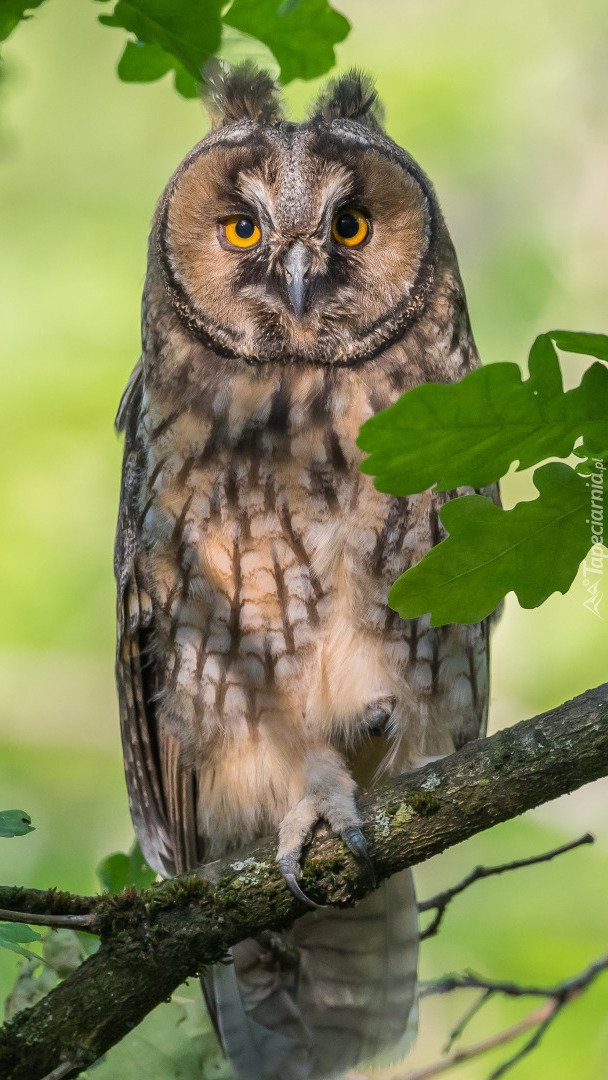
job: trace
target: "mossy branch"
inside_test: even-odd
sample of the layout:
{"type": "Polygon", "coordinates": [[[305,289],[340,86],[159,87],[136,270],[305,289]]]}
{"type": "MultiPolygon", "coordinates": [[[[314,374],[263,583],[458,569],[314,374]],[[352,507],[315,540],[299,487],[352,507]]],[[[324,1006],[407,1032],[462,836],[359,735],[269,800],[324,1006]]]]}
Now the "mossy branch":
{"type": "MultiPolygon", "coordinates": [[[[0,905],[13,911],[61,914],[92,914],[92,926],[102,939],[100,950],[35,1006],[22,1012],[0,1030],[0,1076],[5,1080],[41,1080],[58,1069],[69,1080],[121,1039],[184,980],[225,957],[228,947],[265,929],[288,927],[304,910],[285,887],[275,862],[275,840],[268,839],[240,855],[202,868],[200,872],[162,883],[140,893],[127,889],[120,897],[74,897],[69,894],[12,888],[0,889],[0,905]]],[[[418,772],[393,780],[360,799],[366,837],[374,860],[378,882],[407,866],[415,865],[481,831],[608,774],[608,687],[608,683],[548,712],[465,747],[457,753],[418,772]]],[[[303,888],[317,902],[347,906],[362,897],[372,888],[366,868],[357,865],[342,843],[321,826],[305,860],[303,888]]]]}

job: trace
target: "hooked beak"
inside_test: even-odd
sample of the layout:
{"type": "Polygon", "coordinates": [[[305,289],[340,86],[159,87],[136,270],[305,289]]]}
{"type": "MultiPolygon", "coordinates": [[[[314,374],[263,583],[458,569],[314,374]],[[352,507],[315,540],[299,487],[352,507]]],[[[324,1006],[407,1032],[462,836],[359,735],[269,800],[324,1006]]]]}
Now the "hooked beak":
{"type": "Polygon", "coordinates": [[[297,241],[290,248],[284,263],[285,277],[288,297],[296,317],[300,318],[306,308],[310,281],[308,276],[312,259],[312,254],[309,248],[301,241],[297,241]]]}

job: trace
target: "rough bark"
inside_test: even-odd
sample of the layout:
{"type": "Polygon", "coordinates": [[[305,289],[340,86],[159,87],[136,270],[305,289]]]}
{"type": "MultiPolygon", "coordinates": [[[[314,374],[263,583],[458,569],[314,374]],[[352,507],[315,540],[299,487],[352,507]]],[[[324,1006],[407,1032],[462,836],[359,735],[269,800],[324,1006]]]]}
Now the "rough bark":
{"type": "MultiPolygon", "coordinates": [[[[64,1063],[72,1062],[61,1077],[72,1078],[122,1038],[185,979],[224,957],[229,946],[264,929],[286,927],[305,911],[286,889],[275,865],[275,840],[268,839],[240,855],[202,868],[197,874],[162,883],[138,895],[133,889],[119,897],[81,898],[64,894],[5,888],[0,891],[0,906],[17,911],[94,912],[94,925],[102,940],[101,949],[32,1009],[25,1010],[0,1030],[0,1077],[4,1080],[42,1080],[64,1063]]],[[[608,687],[607,683],[548,712],[465,748],[440,762],[386,784],[360,799],[365,831],[379,881],[401,869],[423,861],[474,834],[608,774],[608,687]]],[[[344,905],[356,901],[373,888],[367,872],[325,828],[319,829],[305,860],[302,888],[317,902],[344,905]]]]}

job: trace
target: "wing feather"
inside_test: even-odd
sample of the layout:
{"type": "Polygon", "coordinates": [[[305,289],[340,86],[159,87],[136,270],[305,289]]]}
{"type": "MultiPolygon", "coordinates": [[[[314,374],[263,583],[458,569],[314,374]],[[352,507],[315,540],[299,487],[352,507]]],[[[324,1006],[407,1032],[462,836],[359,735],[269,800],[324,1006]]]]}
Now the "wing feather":
{"type": "Polygon", "coordinates": [[[202,859],[196,826],[196,780],[193,768],[184,761],[180,742],[158,723],[156,704],[162,683],[154,652],[154,621],[151,601],[139,579],[142,545],[141,528],[138,522],[139,494],[145,479],[146,461],[141,420],[143,381],[141,366],[138,362],[123,395],[117,419],[117,429],[126,432],[119,515],[115,548],[115,571],[117,582],[117,658],[116,665],[125,771],[131,813],[136,834],[145,858],[158,873],[167,877],[194,867],[202,859]]]}

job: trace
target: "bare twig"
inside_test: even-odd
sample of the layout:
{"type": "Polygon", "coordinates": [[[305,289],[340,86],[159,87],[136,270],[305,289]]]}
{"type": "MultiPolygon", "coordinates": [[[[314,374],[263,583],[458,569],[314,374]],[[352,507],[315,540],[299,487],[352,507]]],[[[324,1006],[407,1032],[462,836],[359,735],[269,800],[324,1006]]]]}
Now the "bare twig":
{"type": "Polygon", "coordinates": [[[65,915],[39,914],[28,912],[16,912],[11,910],[0,909],[0,921],[42,926],[53,928],[63,928],[77,930],[93,930],[95,924],[94,915],[65,915]]]}
{"type": "Polygon", "coordinates": [[[467,972],[462,975],[451,975],[441,979],[421,985],[420,996],[428,996],[449,993],[456,989],[477,989],[494,993],[499,992],[511,997],[534,996],[565,1000],[589,986],[599,974],[608,968],[608,953],[580,973],[552,986],[522,986],[511,981],[493,980],[480,977],[471,972],[467,972]]]}
{"type": "Polygon", "coordinates": [[[482,991],[481,995],[464,1015],[452,1033],[446,1051],[461,1034],[471,1019],[491,997],[498,993],[511,997],[535,996],[548,998],[547,1002],[517,1024],[481,1043],[456,1051],[421,1071],[405,1075],[401,1080],[426,1080],[448,1070],[452,1067],[512,1040],[532,1028],[536,1029],[531,1037],[515,1055],[508,1059],[492,1072],[488,1080],[498,1080],[516,1064],[536,1048],[548,1029],[563,1009],[580,995],[600,974],[608,969],[608,955],[600,958],[580,973],[552,986],[521,986],[513,982],[485,979],[468,972],[461,976],[449,976],[421,987],[421,996],[449,993],[456,989],[477,989],[482,991]]]}
{"type": "Polygon", "coordinates": [[[541,855],[491,867],[477,866],[458,884],[418,904],[419,913],[435,908],[435,913],[429,924],[420,935],[421,940],[434,936],[438,931],[443,920],[448,905],[453,898],[461,893],[472,884],[479,880],[528,866],[547,862],[560,855],[586,844],[593,843],[595,839],[592,834],[587,833],[576,840],[541,855]]]}
{"type": "Polygon", "coordinates": [[[532,1036],[517,1053],[510,1058],[492,1072],[488,1080],[497,1080],[504,1075],[520,1061],[537,1047],[544,1035],[566,1003],[555,1000],[547,1003],[548,1009],[548,1014],[541,1022],[532,1036]]]}
{"type": "Polygon", "coordinates": [[[469,1023],[493,994],[494,990],[485,990],[473,1003],[466,1011],[451,1032],[443,1052],[446,1054],[450,1051],[454,1042],[461,1037],[469,1023]]]}
{"type": "Polygon", "coordinates": [[[555,1014],[556,1008],[554,1001],[550,1001],[537,1009],[515,1025],[476,1044],[455,1051],[438,1061],[416,1072],[411,1072],[400,1078],[400,1080],[428,1080],[443,1073],[464,1062],[488,1052],[515,1039],[532,1028],[543,1024],[555,1014]]]}

